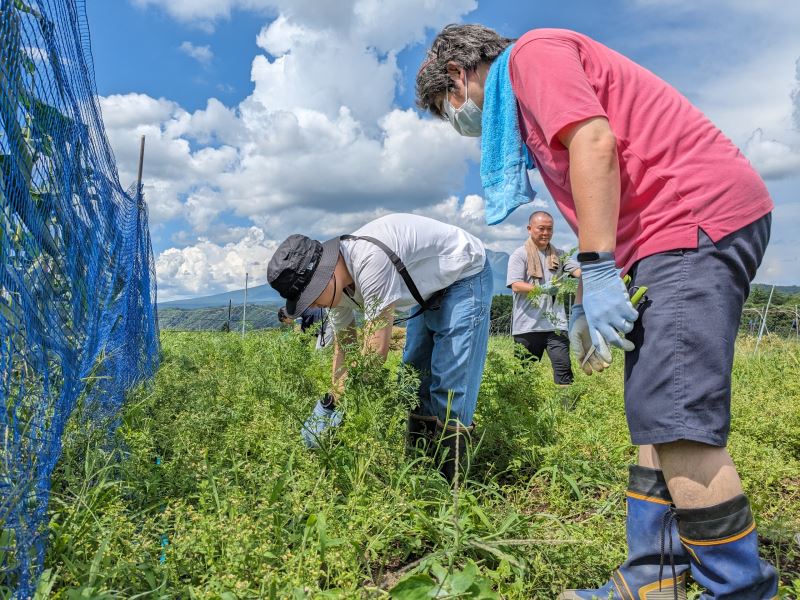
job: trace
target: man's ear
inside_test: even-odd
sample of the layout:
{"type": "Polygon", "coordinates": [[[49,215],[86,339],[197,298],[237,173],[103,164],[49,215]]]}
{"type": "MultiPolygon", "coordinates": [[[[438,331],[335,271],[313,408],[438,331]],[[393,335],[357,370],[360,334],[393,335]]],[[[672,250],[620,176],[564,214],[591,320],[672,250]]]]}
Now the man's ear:
{"type": "Polygon", "coordinates": [[[463,75],[464,69],[461,65],[453,61],[448,61],[447,66],[447,72],[450,77],[455,80],[459,81],[463,79],[463,75]]]}

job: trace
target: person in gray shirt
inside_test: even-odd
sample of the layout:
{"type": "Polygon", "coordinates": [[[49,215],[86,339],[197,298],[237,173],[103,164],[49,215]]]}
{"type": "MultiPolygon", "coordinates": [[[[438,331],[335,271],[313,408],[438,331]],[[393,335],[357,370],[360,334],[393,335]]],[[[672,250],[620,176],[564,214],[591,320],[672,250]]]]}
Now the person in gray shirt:
{"type": "Polygon", "coordinates": [[[514,251],[508,260],[507,285],[513,291],[512,335],[515,342],[521,345],[522,356],[540,361],[546,349],[553,368],[555,384],[565,386],[574,382],[570,360],[566,313],[563,301],[556,299],[557,286],[552,281],[568,274],[573,277],[580,277],[580,269],[576,261],[563,257],[563,253],[550,243],[553,235],[553,218],[548,212],[538,211],[531,215],[527,229],[529,236],[525,243],[514,251]],[[538,287],[542,289],[533,299],[528,295],[538,287]]]}

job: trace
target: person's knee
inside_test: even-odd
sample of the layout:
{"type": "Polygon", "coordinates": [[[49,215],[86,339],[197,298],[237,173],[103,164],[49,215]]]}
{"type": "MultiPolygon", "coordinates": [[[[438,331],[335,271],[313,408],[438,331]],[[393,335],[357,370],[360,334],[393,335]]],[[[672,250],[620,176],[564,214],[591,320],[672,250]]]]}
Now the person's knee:
{"type": "Polygon", "coordinates": [[[654,444],[653,448],[664,470],[675,475],[690,476],[716,470],[715,468],[731,461],[725,448],[711,445],[691,440],[677,440],[666,443],[654,444]]]}
{"type": "Polygon", "coordinates": [[[672,442],[657,444],[654,448],[668,485],[677,505],[685,507],[712,505],[741,493],[741,484],[734,465],[726,448],[688,440],[680,440],[672,442]]]}
{"type": "Polygon", "coordinates": [[[653,447],[660,457],[665,457],[670,456],[675,457],[687,454],[703,453],[706,448],[715,448],[706,444],[690,440],[677,440],[666,443],[654,444],[653,447]]]}

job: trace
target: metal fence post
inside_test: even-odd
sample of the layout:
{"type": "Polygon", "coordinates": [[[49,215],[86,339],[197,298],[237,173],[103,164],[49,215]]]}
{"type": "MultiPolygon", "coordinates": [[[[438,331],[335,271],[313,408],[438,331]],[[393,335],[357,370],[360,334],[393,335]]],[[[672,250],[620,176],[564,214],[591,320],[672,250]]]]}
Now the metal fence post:
{"type": "Polygon", "coordinates": [[[244,338],[245,335],[246,317],[247,296],[248,288],[249,273],[246,273],[246,277],[244,295],[243,315],[242,320],[242,337],[244,338]]]}
{"type": "Polygon", "coordinates": [[[766,327],[766,323],[771,300],[773,296],[775,285],[773,285],[769,296],[767,304],[765,308],[761,326],[756,343],[755,350],[757,352],[764,331],[766,327]]]}

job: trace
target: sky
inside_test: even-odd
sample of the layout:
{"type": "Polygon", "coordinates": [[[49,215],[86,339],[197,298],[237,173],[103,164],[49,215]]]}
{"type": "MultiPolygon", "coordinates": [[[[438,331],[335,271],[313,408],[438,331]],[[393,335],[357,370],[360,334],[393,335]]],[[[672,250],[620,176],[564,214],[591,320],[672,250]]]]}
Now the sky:
{"type": "Polygon", "coordinates": [[[756,282],[800,285],[800,30],[800,3],[795,0],[571,0],[567,2],[458,0],[88,0],[87,5],[96,81],[106,128],[124,187],[135,180],[140,135],[146,135],[144,189],[148,203],[160,301],[197,296],[243,288],[246,271],[255,284],[265,283],[268,260],[281,240],[293,232],[328,240],[389,212],[414,212],[459,225],[482,239],[493,250],[510,252],[524,241],[530,208],[549,208],[556,216],[555,244],[569,248],[577,243],[535,172],[530,175],[538,194],[536,205],[523,206],[498,226],[485,226],[477,140],[459,136],[449,124],[422,114],[414,105],[414,79],[427,47],[444,24],[476,21],[514,38],[536,27],[560,27],[580,31],[623,53],[678,88],[739,146],[763,177],[776,203],[771,242],[756,282]]]}

